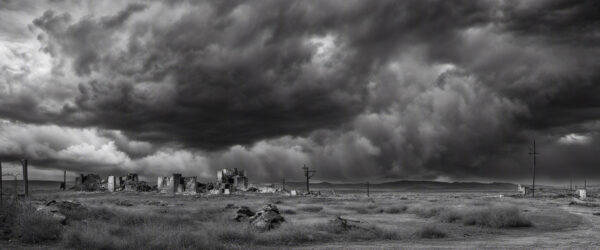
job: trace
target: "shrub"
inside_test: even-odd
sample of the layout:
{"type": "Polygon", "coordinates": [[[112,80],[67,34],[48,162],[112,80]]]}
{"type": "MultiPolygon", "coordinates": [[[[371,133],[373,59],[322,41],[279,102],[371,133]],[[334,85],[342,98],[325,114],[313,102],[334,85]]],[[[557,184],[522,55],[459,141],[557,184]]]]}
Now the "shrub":
{"type": "Polygon", "coordinates": [[[409,209],[409,211],[416,214],[421,217],[427,218],[436,217],[439,221],[448,223],[461,222],[466,225],[474,225],[497,228],[524,227],[528,227],[532,226],[532,223],[521,215],[518,208],[514,206],[507,205],[489,204],[484,205],[480,204],[474,204],[464,207],[458,208],[452,207],[448,208],[434,207],[427,208],[423,207],[413,207],[409,209]]]}
{"type": "Polygon", "coordinates": [[[299,209],[306,212],[316,213],[321,211],[322,209],[323,211],[323,207],[319,206],[302,206],[304,207],[300,207],[299,209]]]}
{"type": "Polygon", "coordinates": [[[299,245],[309,243],[320,242],[324,242],[331,241],[334,237],[330,234],[317,230],[316,231],[314,226],[306,225],[293,225],[289,224],[283,224],[277,229],[262,233],[256,235],[255,243],[261,245],[299,245]]]}
{"type": "Polygon", "coordinates": [[[18,205],[18,209],[13,226],[14,231],[12,232],[14,236],[18,236],[21,242],[30,243],[38,243],[46,241],[56,240],[60,238],[62,233],[62,226],[59,220],[48,215],[43,215],[36,212],[34,207],[27,203],[22,203],[18,205]]]}
{"type": "Polygon", "coordinates": [[[18,211],[18,204],[11,200],[7,199],[3,201],[3,205],[0,210],[0,239],[4,239],[8,240],[12,234],[13,228],[18,211]]]}
{"type": "Polygon", "coordinates": [[[407,211],[407,206],[398,206],[394,207],[389,207],[385,209],[384,210],[385,213],[392,214],[398,214],[403,213],[407,211]]]}
{"type": "Polygon", "coordinates": [[[86,208],[68,210],[70,209],[61,209],[60,212],[68,218],[68,220],[80,221],[81,220],[102,220],[107,221],[112,218],[114,214],[109,208],[105,207],[88,207],[86,208]]]}
{"type": "Polygon", "coordinates": [[[499,228],[522,227],[531,227],[532,223],[521,215],[517,207],[512,206],[498,205],[493,205],[481,208],[472,209],[464,212],[462,220],[465,225],[475,225],[499,228]]]}
{"type": "Polygon", "coordinates": [[[419,229],[415,234],[420,238],[432,239],[437,238],[442,238],[446,237],[446,233],[441,230],[435,226],[433,225],[426,225],[419,229]]]}
{"type": "Polygon", "coordinates": [[[408,211],[417,215],[418,216],[425,218],[430,218],[439,215],[440,213],[443,209],[440,207],[427,207],[418,206],[414,207],[411,207],[408,211]]]}
{"type": "Polygon", "coordinates": [[[364,206],[351,206],[344,208],[348,210],[354,211],[360,214],[367,214],[380,213],[384,211],[380,209],[378,210],[374,210],[379,207],[375,205],[370,205],[366,206],[362,205],[364,206]]]}
{"type": "Polygon", "coordinates": [[[287,214],[292,215],[297,213],[295,210],[291,209],[284,209],[286,210],[282,210],[283,215],[284,214],[287,214]]]}

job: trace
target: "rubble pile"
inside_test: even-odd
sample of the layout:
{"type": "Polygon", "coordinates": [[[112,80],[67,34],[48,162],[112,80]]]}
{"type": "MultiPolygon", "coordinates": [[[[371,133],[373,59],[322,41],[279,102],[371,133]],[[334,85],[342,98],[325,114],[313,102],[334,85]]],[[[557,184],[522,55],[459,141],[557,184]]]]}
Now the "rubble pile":
{"type": "Polygon", "coordinates": [[[278,209],[275,205],[269,204],[265,206],[254,215],[249,218],[250,224],[256,229],[260,231],[265,231],[273,229],[278,227],[286,220],[280,214],[278,209]]]}
{"type": "Polygon", "coordinates": [[[235,214],[233,218],[232,219],[237,221],[240,222],[246,220],[255,215],[255,213],[251,211],[248,207],[244,206],[242,206],[237,209],[235,214]]]}
{"type": "Polygon", "coordinates": [[[238,190],[246,190],[248,187],[248,179],[245,174],[245,170],[239,170],[235,167],[233,170],[229,169],[223,169],[217,172],[217,181],[216,185],[220,191],[220,193],[232,192],[238,190]]]}
{"type": "Polygon", "coordinates": [[[143,181],[139,181],[138,175],[133,173],[127,174],[129,175],[119,177],[119,186],[114,190],[119,191],[144,192],[148,192],[153,190],[153,187],[148,184],[147,182],[143,181]]]}
{"type": "Polygon", "coordinates": [[[78,202],[68,201],[59,201],[53,200],[47,203],[36,207],[36,213],[52,217],[62,224],[66,224],[67,217],[63,214],[68,212],[85,210],[86,209],[82,204],[78,202]]]}

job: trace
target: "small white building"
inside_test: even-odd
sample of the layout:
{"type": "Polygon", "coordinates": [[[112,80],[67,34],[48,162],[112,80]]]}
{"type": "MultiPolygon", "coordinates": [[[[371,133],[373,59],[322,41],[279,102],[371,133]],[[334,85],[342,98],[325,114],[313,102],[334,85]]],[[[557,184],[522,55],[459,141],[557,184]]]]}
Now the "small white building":
{"type": "Polygon", "coordinates": [[[531,194],[531,188],[527,186],[524,186],[520,184],[519,183],[517,192],[522,195],[526,195],[531,194]]]}
{"type": "Polygon", "coordinates": [[[586,199],[587,195],[587,190],[585,189],[580,189],[576,190],[576,191],[575,195],[579,197],[579,199],[586,199]]]}

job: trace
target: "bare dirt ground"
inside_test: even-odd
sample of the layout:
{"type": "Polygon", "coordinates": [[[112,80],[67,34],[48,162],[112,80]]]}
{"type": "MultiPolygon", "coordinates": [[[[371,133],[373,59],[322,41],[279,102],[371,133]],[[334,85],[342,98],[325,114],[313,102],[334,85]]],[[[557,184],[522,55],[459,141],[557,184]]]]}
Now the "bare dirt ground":
{"type": "MultiPolygon", "coordinates": [[[[600,212],[600,208],[569,205],[571,198],[515,198],[492,193],[465,192],[457,193],[411,193],[389,192],[373,193],[370,198],[362,194],[343,194],[335,196],[290,196],[252,193],[228,195],[171,195],[152,193],[92,193],[67,191],[38,193],[31,198],[32,202],[54,200],[70,200],[80,202],[87,207],[103,209],[129,215],[146,215],[155,220],[159,218],[176,221],[189,221],[182,230],[197,235],[209,235],[201,241],[216,248],[236,249],[415,249],[600,249],[600,217],[593,214],[600,212]],[[275,204],[287,221],[273,232],[245,234],[246,227],[240,227],[229,219],[235,211],[225,208],[229,205],[247,206],[256,211],[265,204],[275,204]],[[359,233],[318,232],[316,225],[324,224],[337,216],[359,221],[356,226],[367,228],[376,227],[376,234],[391,234],[370,238],[359,233]],[[486,224],[490,215],[482,212],[488,210],[504,212],[504,208],[514,208],[520,218],[530,222],[532,226],[507,226],[486,224]],[[432,227],[444,235],[439,237],[429,237],[418,234],[425,227],[432,227]],[[467,222],[473,212],[478,222],[467,222]],[[290,236],[290,234],[303,234],[300,236],[290,236]],[[502,210],[492,210],[498,207],[502,210]]],[[[114,226],[122,221],[83,218],[65,225],[60,240],[33,244],[21,243],[17,241],[0,241],[0,249],[103,249],[121,249],[112,245],[104,246],[101,242],[114,241],[124,242],[136,240],[138,233],[128,233],[124,231],[141,230],[139,234],[162,234],[161,230],[173,230],[173,227],[165,227],[147,222],[139,222],[142,229],[122,223],[119,228],[114,226]],[[101,239],[95,243],[94,235],[101,239]],[[83,240],[91,243],[79,243],[83,240]]],[[[142,243],[152,239],[153,235],[138,240],[142,243]]],[[[190,244],[189,249],[206,248],[190,244]]],[[[161,247],[142,247],[138,249],[161,249],[161,247]]]]}

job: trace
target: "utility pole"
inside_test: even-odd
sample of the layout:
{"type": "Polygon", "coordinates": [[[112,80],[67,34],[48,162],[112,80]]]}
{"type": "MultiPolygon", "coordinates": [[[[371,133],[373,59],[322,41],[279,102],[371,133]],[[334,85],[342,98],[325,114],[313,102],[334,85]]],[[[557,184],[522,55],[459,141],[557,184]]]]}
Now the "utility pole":
{"type": "Polygon", "coordinates": [[[572,194],[573,191],[573,187],[572,184],[573,178],[571,174],[570,181],[570,185],[569,190],[572,194]]]}
{"type": "Polygon", "coordinates": [[[64,192],[66,189],[66,169],[64,171],[63,180],[63,184],[62,188],[64,192]]]}
{"type": "Polygon", "coordinates": [[[28,162],[26,159],[22,159],[21,161],[23,168],[23,178],[24,182],[25,194],[26,197],[29,196],[28,181],[28,171],[27,166],[28,168],[28,162]]]}
{"type": "Polygon", "coordinates": [[[529,154],[532,155],[533,159],[533,174],[532,191],[532,197],[535,198],[535,184],[536,166],[536,157],[538,153],[536,150],[536,145],[535,140],[534,138],[533,145],[533,149],[530,148],[530,150],[529,154]]]}
{"type": "Polygon", "coordinates": [[[286,190],[285,189],[285,178],[283,178],[282,181],[282,191],[286,190]]]}
{"type": "Polygon", "coordinates": [[[315,175],[316,171],[317,170],[310,170],[305,164],[303,168],[304,169],[306,180],[306,189],[308,194],[310,192],[309,187],[309,179],[315,175]]]}
{"type": "Polygon", "coordinates": [[[370,197],[369,182],[366,183],[367,193],[367,197],[370,197]]]}

